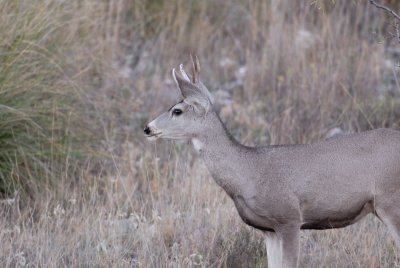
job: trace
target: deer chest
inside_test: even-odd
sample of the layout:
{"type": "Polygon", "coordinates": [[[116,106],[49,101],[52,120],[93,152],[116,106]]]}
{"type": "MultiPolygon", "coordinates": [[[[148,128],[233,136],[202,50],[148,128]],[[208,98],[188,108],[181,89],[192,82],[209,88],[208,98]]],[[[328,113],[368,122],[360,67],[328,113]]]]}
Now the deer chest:
{"type": "Polygon", "coordinates": [[[256,214],[246,203],[243,197],[241,196],[237,196],[233,198],[234,203],[240,216],[244,223],[255,228],[263,231],[267,231],[274,232],[273,226],[275,226],[274,221],[265,217],[256,214]]]}

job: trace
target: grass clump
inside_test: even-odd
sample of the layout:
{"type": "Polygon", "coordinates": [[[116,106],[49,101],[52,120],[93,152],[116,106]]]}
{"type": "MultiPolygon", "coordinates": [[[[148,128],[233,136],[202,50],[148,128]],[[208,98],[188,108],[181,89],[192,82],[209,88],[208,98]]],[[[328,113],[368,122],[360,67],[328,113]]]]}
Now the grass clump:
{"type": "Polygon", "coordinates": [[[267,262],[266,264],[267,257],[264,238],[260,237],[255,237],[253,229],[251,232],[248,228],[242,228],[237,234],[232,244],[228,255],[225,263],[226,267],[255,267],[260,268],[267,267],[267,262]]]}
{"type": "MultiPolygon", "coordinates": [[[[65,39],[61,38],[62,27],[57,22],[59,13],[57,4],[46,1],[39,1],[34,4],[26,1],[1,1],[0,6],[0,163],[0,196],[6,196],[18,190],[25,196],[33,197],[47,187],[53,185],[68,174],[68,170],[74,159],[70,158],[78,144],[70,143],[77,138],[74,132],[83,119],[78,117],[79,97],[77,86],[68,79],[67,66],[63,65],[62,60],[67,55],[61,55],[60,52],[66,53],[65,39]]],[[[81,128],[79,136],[83,137],[85,132],[81,128]]]]}

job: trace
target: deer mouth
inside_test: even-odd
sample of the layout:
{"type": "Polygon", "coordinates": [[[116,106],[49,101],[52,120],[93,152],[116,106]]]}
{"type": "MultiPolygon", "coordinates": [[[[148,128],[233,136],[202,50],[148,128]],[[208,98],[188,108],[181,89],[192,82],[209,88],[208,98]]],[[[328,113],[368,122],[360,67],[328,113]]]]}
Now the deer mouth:
{"type": "Polygon", "coordinates": [[[148,135],[145,136],[149,139],[156,139],[160,137],[162,133],[160,132],[156,133],[152,133],[148,135]]]}

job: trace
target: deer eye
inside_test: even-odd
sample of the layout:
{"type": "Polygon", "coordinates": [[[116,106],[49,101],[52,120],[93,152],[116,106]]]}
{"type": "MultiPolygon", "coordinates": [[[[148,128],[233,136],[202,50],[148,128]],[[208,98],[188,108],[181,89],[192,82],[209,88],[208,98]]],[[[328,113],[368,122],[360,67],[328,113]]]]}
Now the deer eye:
{"type": "Polygon", "coordinates": [[[178,116],[182,114],[182,110],[180,109],[173,109],[172,114],[178,116]]]}

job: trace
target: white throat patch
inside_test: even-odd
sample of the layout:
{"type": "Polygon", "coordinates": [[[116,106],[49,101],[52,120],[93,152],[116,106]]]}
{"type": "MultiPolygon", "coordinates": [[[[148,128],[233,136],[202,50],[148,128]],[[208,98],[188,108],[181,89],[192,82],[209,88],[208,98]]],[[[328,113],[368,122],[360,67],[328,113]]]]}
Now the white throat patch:
{"type": "Polygon", "coordinates": [[[200,152],[203,148],[203,143],[196,138],[192,138],[192,142],[194,147],[197,152],[200,152]]]}

